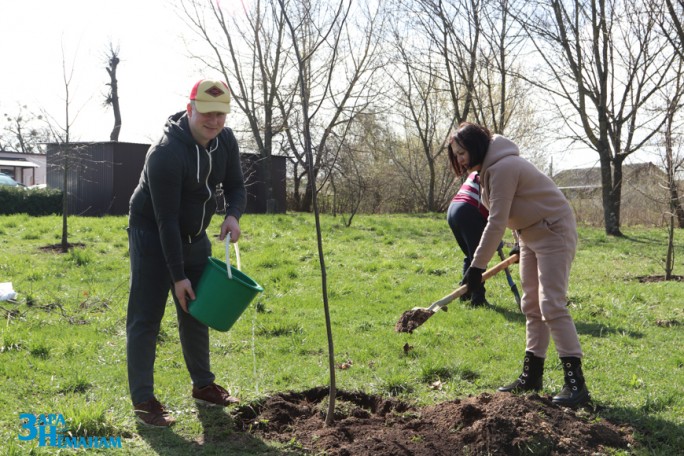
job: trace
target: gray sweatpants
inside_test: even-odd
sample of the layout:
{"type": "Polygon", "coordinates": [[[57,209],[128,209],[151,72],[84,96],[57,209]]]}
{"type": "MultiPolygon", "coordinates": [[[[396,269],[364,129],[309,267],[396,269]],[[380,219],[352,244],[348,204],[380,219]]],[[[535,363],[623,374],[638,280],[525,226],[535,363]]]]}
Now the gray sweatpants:
{"type": "MultiPolygon", "coordinates": [[[[172,288],[172,280],[165,261],[157,231],[128,227],[130,263],[130,291],[128,307],[126,333],[127,337],[127,360],[129,387],[133,405],[154,398],[154,367],[157,339],[169,292],[172,288]]],[[[210,369],[208,327],[183,311],[174,295],[179,329],[180,341],[185,362],[193,384],[200,388],[213,382],[215,377],[210,369]]],[[[206,235],[191,244],[183,244],[183,251],[185,272],[195,290],[211,251],[211,243],[206,235]]]]}
{"type": "Polygon", "coordinates": [[[519,231],[520,255],[520,273],[523,292],[522,301],[522,310],[526,317],[526,349],[538,357],[545,359],[551,336],[560,357],[583,357],[575,325],[567,307],[567,295],[571,265],[574,258],[578,239],[574,214],[569,211],[559,217],[545,219],[536,224],[519,231]]]}

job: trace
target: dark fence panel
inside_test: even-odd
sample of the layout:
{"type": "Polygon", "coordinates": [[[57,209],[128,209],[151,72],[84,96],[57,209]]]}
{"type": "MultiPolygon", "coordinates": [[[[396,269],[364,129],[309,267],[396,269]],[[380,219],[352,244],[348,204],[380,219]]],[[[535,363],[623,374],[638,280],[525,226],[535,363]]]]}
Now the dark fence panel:
{"type": "MultiPolygon", "coordinates": [[[[143,144],[116,142],[102,142],[98,143],[71,143],[67,145],[47,144],[47,184],[49,188],[63,189],[65,171],[67,176],[66,189],[68,197],[69,215],[99,216],[104,215],[124,215],[128,213],[130,197],[138,183],[149,145],[143,144]]],[[[256,154],[241,154],[242,163],[247,189],[247,213],[266,213],[268,209],[267,190],[263,158],[256,154]]],[[[271,202],[275,212],[282,213],[286,212],[286,158],[279,156],[271,157],[272,167],[271,181],[273,188],[273,198],[271,202]]]]}

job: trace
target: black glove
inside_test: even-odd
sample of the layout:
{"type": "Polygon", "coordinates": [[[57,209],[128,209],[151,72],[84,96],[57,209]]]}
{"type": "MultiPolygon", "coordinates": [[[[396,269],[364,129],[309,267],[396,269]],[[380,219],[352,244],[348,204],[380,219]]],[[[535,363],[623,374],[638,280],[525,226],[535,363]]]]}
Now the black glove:
{"type": "Polygon", "coordinates": [[[464,282],[467,284],[469,292],[472,292],[482,287],[483,285],[482,280],[482,276],[485,271],[484,269],[478,268],[471,265],[466,272],[464,278],[464,282]]]}
{"type": "Polygon", "coordinates": [[[516,254],[519,256],[520,256],[520,248],[519,243],[516,243],[509,253],[509,257],[516,254]]]}

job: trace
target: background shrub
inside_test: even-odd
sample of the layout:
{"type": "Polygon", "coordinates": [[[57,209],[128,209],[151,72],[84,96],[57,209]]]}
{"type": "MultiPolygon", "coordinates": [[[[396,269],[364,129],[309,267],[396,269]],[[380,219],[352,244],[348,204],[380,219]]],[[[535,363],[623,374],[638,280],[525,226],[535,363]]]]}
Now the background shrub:
{"type": "Polygon", "coordinates": [[[23,188],[7,187],[0,187],[0,215],[7,215],[23,213],[34,216],[61,214],[62,210],[62,190],[54,189],[49,188],[28,190],[23,188]]]}

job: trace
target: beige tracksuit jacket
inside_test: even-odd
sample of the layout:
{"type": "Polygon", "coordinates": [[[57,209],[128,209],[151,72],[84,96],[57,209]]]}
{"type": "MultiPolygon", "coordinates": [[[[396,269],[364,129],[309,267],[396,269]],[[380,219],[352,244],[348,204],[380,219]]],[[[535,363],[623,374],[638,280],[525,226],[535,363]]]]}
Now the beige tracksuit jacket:
{"type": "Polygon", "coordinates": [[[481,201],[489,210],[489,219],[472,262],[475,267],[485,269],[504,235],[507,227],[518,232],[520,244],[520,273],[523,292],[522,309],[526,316],[527,350],[539,357],[545,357],[551,336],[560,357],[570,356],[583,357],[575,325],[567,309],[567,293],[571,264],[574,258],[577,242],[577,231],[573,212],[567,200],[552,180],[529,162],[520,156],[518,148],[511,140],[499,135],[494,135],[484,159],[480,172],[481,188],[481,201]]]}

